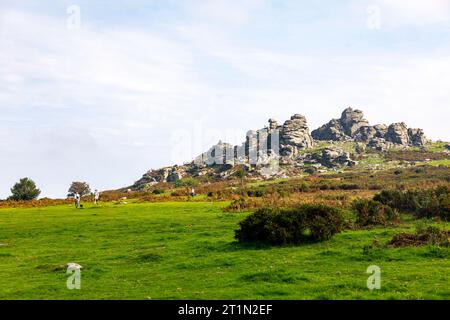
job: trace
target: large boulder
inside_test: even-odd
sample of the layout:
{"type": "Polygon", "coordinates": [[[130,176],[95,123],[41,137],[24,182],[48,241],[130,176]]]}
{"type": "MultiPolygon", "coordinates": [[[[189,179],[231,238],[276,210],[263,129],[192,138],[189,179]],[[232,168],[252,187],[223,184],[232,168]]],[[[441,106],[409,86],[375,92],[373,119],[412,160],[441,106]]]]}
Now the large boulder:
{"type": "Polygon", "coordinates": [[[368,142],[367,146],[373,149],[375,149],[379,151],[384,151],[392,147],[394,143],[386,141],[384,138],[373,138],[368,142]]]}
{"type": "MultiPolygon", "coordinates": [[[[316,130],[312,131],[312,137],[317,140],[321,140],[344,141],[354,139],[359,131],[363,127],[369,127],[369,123],[364,117],[363,112],[359,110],[355,110],[351,108],[346,108],[343,112],[340,119],[334,119],[329,122],[316,130]]],[[[367,130],[371,129],[366,129],[365,135],[370,134],[367,130]]]]}
{"type": "Polygon", "coordinates": [[[353,110],[353,109],[349,107],[343,111],[340,121],[346,135],[352,137],[354,137],[360,128],[365,126],[369,126],[369,122],[364,118],[364,113],[360,110],[353,110]]]}
{"type": "Polygon", "coordinates": [[[317,159],[321,164],[328,167],[347,166],[353,166],[357,164],[357,162],[351,159],[350,154],[351,153],[345,152],[341,149],[337,148],[325,148],[327,149],[323,149],[319,159],[317,159]]]}
{"type": "Polygon", "coordinates": [[[408,129],[405,123],[395,123],[388,126],[380,124],[374,126],[370,126],[368,121],[364,117],[362,111],[348,108],[343,111],[340,119],[334,119],[312,132],[312,137],[317,140],[348,141],[362,142],[367,144],[367,146],[381,150],[395,146],[423,146],[429,142],[425,136],[423,130],[419,129],[408,129]]]}
{"type": "Polygon", "coordinates": [[[408,133],[410,144],[413,146],[423,146],[427,144],[428,142],[428,140],[425,135],[423,130],[421,129],[414,129],[410,128],[409,130],[408,128],[408,133]]]}
{"type": "Polygon", "coordinates": [[[295,155],[300,150],[311,148],[314,144],[312,136],[310,134],[306,119],[304,116],[297,114],[292,116],[290,120],[287,120],[281,128],[280,137],[280,148],[282,155],[295,155]]]}
{"type": "Polygon", "coordinates": [[[344,130],[339,120],[335,119],[333,119],[328,123],[315,130],[311,133],[313,138],[317,140],[328,141],[343,141],[348,140],[348,137],[345,135],[344,130]]]}
{"type": "Polygon", "coordinates": [[[391,124],[388,128],[388,130],[385,136],[385,140],[391,142],[395,144],[404,146],[408,146],[410,142],[410,138],[408,133],[408,129],[405,123],[401,122],[402,123],[397,123],[391,124]]]}
{"type": "Polygon", "coordinates": [[[354,140],[358,142],[365,142],[367,143],[374,139],[381,138],[382,138],[386,135],[388,128],[386,125],[376,125],[374,126],[366,126],[360,127],[358,131],[356,132],[354,140]]]}

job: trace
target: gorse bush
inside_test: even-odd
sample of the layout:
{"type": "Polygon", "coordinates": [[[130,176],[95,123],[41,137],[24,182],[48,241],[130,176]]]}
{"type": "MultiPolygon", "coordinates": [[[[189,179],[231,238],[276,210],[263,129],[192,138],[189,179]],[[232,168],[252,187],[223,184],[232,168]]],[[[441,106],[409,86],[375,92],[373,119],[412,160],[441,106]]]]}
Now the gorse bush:
{"type": "Polygon", "coordinates": [[[240,242],[256,242],[260,241],[278,245],[303,243],[313,241],[321,241],[328,240],[335,234],[341,231],[344,226],[344,220],[342,212],[338,209],[333,207],[322,205],[303,205],[298,207],[290,209],[281,209],[263,208],[258,210],[240,222],[240,228],[236,231],[235,238],[240,242]]]}
{"type": "Polygon", "coordinates": [[[384,190],[379,194],[375,195],[374,200],[382,203],[396,209],[407,212],[413,213],[420,218],[431,218],[435,217],[449,221],[450,219],[450,188],[443,186],[434,189],[426,190],[403,191],[393,190],[384,190]]]}
{"type": "Polygon", "coordinates": [[[357,218],[356,221],[357,225],[362,226],[366,226],[381,225],[385,226],[393,223],[398,222],[399,218],[398,212],[389,206],[383,204],[377,201],[371,200],[358,200],[353,203],[353,208],[356,213],[357,218]]]}
{"type": "Polygon", "coordinates": [[[175,181],[173,184],[175,188],[186,187],[193,187],[198,185],[199,184],[198,180],[197,180],[193,178],[187,177],[175,181]]]}

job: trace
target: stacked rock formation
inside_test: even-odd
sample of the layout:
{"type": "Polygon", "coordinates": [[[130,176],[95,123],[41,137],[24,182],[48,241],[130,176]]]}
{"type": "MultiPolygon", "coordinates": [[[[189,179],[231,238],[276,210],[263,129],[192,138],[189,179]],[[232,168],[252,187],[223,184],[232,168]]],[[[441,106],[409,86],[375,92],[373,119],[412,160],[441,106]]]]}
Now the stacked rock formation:
{"type": "Polygon", "coordinates": [[[304,116],[297,114],[288,119],[281,127],[274,118],[269,120],[269,126],[259,130],[251,130],[247,132],[246,139],[244,143],[240,146],[232,146],[228,144],[220,142],[198,157],[193,161],[199,165],[204,165],[241,164],[246,163],[252,165],[263,164],[272,157],[283,157],[292,158],[299,154],[301,150],[305,150],[311,148],[314,144],[312,136],[310,134],[306,119],[304,116]]]}
{"type": "Polygon", "coordinates": [[[342,114],[340,119],[333,119],[328,123],[317,129],[312,132],[312,137],[317,140],[345,141],[353,139],[362,127],[368,127],[369,125],[368,121],[364,119],[362,111],[358,110],[354,110],[351,108],[347,108],[342,114]]]}
{"type": "Polygon", "coordinates": [[[290,120],[287,120],[281,128],[280,151],[280,155],[290,157],[297,155],[299,151],[311,148],[314,144],[312,136],[310,134],[306,119],[303,115],[295,114],[297,115],[292,116],[290,120]]]}
{"type": "Polygon", "coordinates": [[[365,118],[362,111],[346,108],[339,119],[334,119],[314,131],[310,134],[306,119],[303,115],[295,114],[281,126],[275,119],[270,119],[267,127],[259,130],[248,131],[244,141],[241,145],[235,146],[220,141],[206,152],[195,158],[193,162],[186,165],[169,167],[147,172],[132,188],[137,189],[141,186],[149,186],[161,182],[172,182],[189,175],[200,176],[210,174],[217,174],[222,178],[232,173],[234,165],[243,165],[249,170],[256,168],[263,170],[272,164],[273,160],[292,168],[301,167],[308,162],[313,165],[322,165],[328,167],[353,166],[358,163],[351,159],[351,154],[333,146],[329,146],[318,153],[308,153],[308,149],[314,147],[314,140],[339,141],[350,141],[359,142],[358,147],[368,147],[383,150],[396,146],[407,147],[425,146],[428,142],[422,129],[409,129],[405,123],[396,123],[389,125],[377,125],[371,126],[365,118]]]}
{"type": "Polygon", "coordinates": [[[342,114],[340,119],[334,119],[311,133],[315,140],[342,141],[346,141],[365,142],[367,146],[379,149],[386,149],[395,145],[407,147],[410,146],[424,146],[428,141],[425,136],[423,130],[419,129],[409,129],[405,123],[394,123],[389,126],[381,125],[370,126],[368,121],[364,117],[362,111],[358,110],[354,110],[351,108],[346,108],[342,114]]]}

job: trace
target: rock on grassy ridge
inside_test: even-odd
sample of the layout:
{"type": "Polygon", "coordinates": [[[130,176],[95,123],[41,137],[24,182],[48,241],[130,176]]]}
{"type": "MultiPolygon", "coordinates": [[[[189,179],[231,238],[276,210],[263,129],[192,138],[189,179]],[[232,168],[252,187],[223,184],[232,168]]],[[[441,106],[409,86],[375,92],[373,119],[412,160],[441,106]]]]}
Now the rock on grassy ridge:
{"type": "Polygon", "coordinates": [[[424,147],[429,143],[422,129],[411,129],[404,122],[388,125],[379,124],[371,126],[362,111],[348,108],[342,112],[340,119],[334,119],[310,133],[306,117],[299,114],[295,114],[281,125],[274,119],[270,119],[267,126],[261,129],[248,131],[241,145],[236,146],[220,141],[189,163],[181,166],[173,166],[149,171],[130,188],[140,190],[162,182],[173,182],[186,177],[225,179],[234,175],[238,167],[246,170],[248,176],[256,178],[273,178],[294,176],[304,172],[311,173],[332,170],[342,167],[352,167],[358,164],[355,158],[360,156],[368,148],[382,152],[395,147],[405,149],[413,147],[424,147]],[[343,147],[348,143],[353,144],[353,149],[349,151],[343,147]]]}
{"type": "Polygon", "coordinates": [[[343,112],[340,119],[334,119],[321,127],[313,131],[312,135],[315,140],[330,141],[349,141],[362,142],[367,144],[367,146],[381,150],[387,149],[394,146],[414,147],[426,145],[428,142],[422,129],[416,129],[408,128],[405,123],[395,123],[388,126],[384,125],[380,125],[370,126],[368,121],[364,117],[363,112],[359,110],[355,110],[351,108],[347,108],[343,112]]]}

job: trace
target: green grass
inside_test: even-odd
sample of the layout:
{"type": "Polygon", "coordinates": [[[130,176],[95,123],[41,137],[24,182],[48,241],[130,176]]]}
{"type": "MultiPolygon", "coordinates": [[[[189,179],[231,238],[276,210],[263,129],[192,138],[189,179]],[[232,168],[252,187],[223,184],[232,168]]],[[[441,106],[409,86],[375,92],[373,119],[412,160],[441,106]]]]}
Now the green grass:
{"type": "Polygon", "coordinates": [[[439,160],[433,160],[426,163],[427,165],[436,166],[445,166],[450,167],[450,159],[443,159],[439,160]]]}
{"type": "Polygon", "coordinates": [[[437,142],[433,142],[428,148],[428,151],[433,152],[442,152],[446,150],[445,148],[445,144],[446,145],[450,144],[450,143],[441,141],[437,142]]]}
{"type": "Polygon", "coordinates": [[[67,206],[27,209],[0,209],[0,299],[450,299],[450,249],[430,247],[393,249],[362,249],[376,239],[386,243],[397,231],[412,231],[414,222],[408,219],[402,227],[356,231],[348,231],[338,235],[328,242],[298,246],[276,247],[241,245],[234,241],[234,231],[245,214],[225,214],[220,210],[224,203],[131,203],[127,205],[106,204],[102,207],[87,207],[79,211],[67,206]],[[67,290],[65,265],[71,261],[82,265],[81,290],[67,290]],[[371,292],[366,288],[366,268],[371,265],[378,265],[382,271],[382,289],[371,292]]]}
{"type": "Polygon", "coordinates": [[[289,181],[292,179],[290,178],[278,178],[276,179],[266,180],[262,180],[251,182],[246,184],[246,186],[255,187],[269,185],[276,184],[282,182],[289,181]]]}

